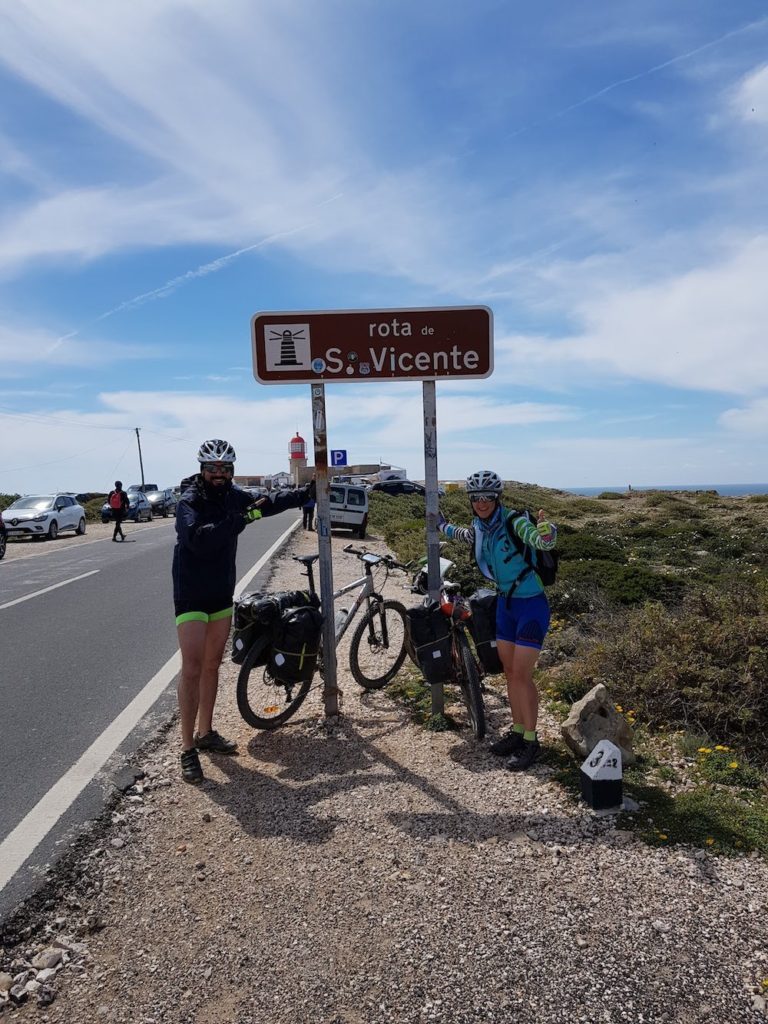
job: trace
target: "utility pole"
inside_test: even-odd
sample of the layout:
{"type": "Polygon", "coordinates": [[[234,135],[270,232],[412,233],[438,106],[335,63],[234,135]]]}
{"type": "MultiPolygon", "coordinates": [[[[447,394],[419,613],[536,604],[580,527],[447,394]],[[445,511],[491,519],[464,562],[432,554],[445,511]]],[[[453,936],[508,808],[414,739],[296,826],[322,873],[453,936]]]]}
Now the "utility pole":
{"type": "Polygon", "coordinates": [[[138,450],[140,466],[141,478],[142,491],[143,491],[145,482],[144,477],[144,473],[140,439],[138,426],[135,430],[137,440],[138,450]]]}

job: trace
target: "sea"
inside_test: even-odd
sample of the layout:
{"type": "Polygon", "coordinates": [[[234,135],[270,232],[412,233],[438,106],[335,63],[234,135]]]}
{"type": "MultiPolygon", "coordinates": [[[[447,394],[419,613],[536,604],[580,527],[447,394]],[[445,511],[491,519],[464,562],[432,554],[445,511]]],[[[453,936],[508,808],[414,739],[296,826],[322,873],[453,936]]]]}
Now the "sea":
{"type": "MultiPolygon", "coordinates": [[[[632,492],[657,491],[715,491],[722,496],[744,496],[768,494],[768,484],[680,484],[678,485],[647,485],[639,486],[631,485],[632,492]]],[[[606,491],[625,493],[629,490],[627,485],[575,488],[561,488],[569,493],[587,496],[595,496],[606,491]]]]}

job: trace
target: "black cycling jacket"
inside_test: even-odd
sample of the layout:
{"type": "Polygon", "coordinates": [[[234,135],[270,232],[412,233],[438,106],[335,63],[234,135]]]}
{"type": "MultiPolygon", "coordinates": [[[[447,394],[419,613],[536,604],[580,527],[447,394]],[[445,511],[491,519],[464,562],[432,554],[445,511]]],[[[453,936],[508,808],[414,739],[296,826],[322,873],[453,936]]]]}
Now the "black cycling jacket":
{"type": "MultiPolygon", "coordinates": [[[[237,538],[247,524],[243,514],[254,502],[253,496],[235,486],[218,493],[204,487],[199,475],[181,484],[189,484],[183,492],[177,506],[176,521],[177,541],[174,550],[172,571],[176,614],[194,610],[212,612],[232,606],[236,577],[237,538]]],[[[259,507],[263,517],[273,515],[288,509],[300,507],[307,500],[308,486],[296,490],[280,491],[269,496],[259,507]]]]}

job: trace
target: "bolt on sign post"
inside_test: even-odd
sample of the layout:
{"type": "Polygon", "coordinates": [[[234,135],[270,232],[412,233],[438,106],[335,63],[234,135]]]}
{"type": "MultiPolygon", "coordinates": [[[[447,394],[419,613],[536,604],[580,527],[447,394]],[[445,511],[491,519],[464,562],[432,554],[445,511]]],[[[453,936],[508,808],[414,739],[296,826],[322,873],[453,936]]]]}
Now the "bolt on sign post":
{"type": "MultiPolygon", "coordinates": [[[[326,715],[338,714],[335,650],[328,461],[324,383],[418,380],[423,382],[427,568],[430,597],[439,597],[439,564],[437,470],[436,381],[442,379],[485,379],[493,373],[493,319],[491,310],[484,306],[322,311],[259,312],[250,321],[254,376],[262,384],[310,384],[311,390],[317,490],[317,523],[320,560],[321,601],[326,614],[323,629],[326,715]]],[[[432,687],[433,713],[443,712],[442,686],[432,687]]]]}

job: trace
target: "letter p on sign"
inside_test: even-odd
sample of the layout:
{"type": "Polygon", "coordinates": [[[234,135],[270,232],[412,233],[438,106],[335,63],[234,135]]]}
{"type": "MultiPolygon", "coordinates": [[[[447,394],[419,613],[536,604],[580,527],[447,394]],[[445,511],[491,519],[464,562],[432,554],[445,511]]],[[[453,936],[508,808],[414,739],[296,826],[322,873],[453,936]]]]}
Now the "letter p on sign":
{"type": "Polygon", "coordinates": [[[331,465],[335,467],[343,467],[347,465],[347,450],[331,450],[330,454],[331,456],[331,465]]]}

